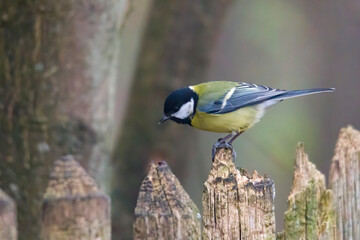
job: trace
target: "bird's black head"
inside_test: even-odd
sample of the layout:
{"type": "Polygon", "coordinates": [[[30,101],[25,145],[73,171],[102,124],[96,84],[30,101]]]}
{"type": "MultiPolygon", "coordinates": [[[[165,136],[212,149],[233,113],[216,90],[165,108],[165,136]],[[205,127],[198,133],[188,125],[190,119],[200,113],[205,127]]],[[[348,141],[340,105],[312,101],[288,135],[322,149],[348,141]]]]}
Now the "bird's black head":
{"type": "Polygon", "coordinates": [[[172,92],[166,99],[164,106],[164,115],[162,119],[161,119],[159,123],[162,123],[169,119],[174,121],[178,123],[187,124],[191,125],[191,119],[195,113],[198,100],[198,95],[189,87],[185,87],[187,88],[182,88],[172,92]]]}

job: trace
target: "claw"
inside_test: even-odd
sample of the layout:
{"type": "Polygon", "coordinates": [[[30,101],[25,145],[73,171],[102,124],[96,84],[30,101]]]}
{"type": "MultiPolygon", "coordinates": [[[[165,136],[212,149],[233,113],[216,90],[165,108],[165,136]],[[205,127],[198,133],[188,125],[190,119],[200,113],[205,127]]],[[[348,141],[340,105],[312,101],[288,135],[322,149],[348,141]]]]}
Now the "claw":
{"type": "Polygon", "coordinates": [[[232,150],[233,162],[234,160],[235,158],[236,160],[237,155],[235,150],[233,148],[232,150]]]}
{"type": "Polygon", "coordinates": [[[224,141],[220,141],[216,142],[213,146],[212,151],[212,160],[214,163],[214,160],[217,150],[223,148],[231,149],[232,150],[233,158],[236,158],[236,153],[233,149],[232,145],[224,141]]]}

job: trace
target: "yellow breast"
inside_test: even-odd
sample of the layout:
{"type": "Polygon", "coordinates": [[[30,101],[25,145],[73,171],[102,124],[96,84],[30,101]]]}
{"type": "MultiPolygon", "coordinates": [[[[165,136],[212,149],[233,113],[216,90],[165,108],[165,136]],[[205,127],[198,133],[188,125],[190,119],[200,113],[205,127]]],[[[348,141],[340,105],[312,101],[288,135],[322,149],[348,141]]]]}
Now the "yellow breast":
{"type": "Polygon", "coordinates": [[[191,122],[192,126],[199,129],[212,132],[226,133],[230,133],[235,131],[240,132],[244,131],[253,126],[259,119],[263,114],[259,108],[250,106],[250,107],[241,108],[235,111],[223,114],[208,114],[203,112],[197,111],[196,112],[191,122]]]}

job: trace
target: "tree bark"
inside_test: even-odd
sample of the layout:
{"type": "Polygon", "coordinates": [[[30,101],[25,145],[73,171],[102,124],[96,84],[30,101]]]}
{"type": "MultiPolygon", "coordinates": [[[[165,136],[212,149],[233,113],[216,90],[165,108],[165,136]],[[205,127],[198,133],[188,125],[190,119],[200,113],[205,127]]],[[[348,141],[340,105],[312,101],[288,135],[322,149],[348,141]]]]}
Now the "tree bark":
{"type": "Polygon", "coordinates": [[[209,176],[204,185],[203,198],[203,220],[204,224],[203,231],[203,239],[275,239],[275,223],[274,204],[275,190],[273,181],[266,177],[260,176],[255,170],[251,178],[245,170],[240,171],[236,168],[232,160],[232,151],[228,149],[219,149],[216,154],[213,165],[210,171],[209,176]]]}
{"type": "Polygon", "coordinates": [[[278,235],[278,239],[313,239],[326,240],[337,239],[335,235],[335,214],[332,199],[332,190],[326,189],[325,176],[317,170],[315,165],[308,160],[308,156],[305,152],[303,143],[299,143],[297,148],[294,177],[291,192],[288,198],[288,209],[285,213],[284,232],[278,235]]]}
{"type": "Polygon", "coordinates": [[[330,176],[330,184],[333,191],[333,198],[335,205],[336,213],[337,239],[342,240],[360,239],[360,161],[360,132],[349,126],[346,128],[341,129],[339,137],[335,149],[335,153],[331,163],[330,176]]]}
{"type": "Polygon", "coordinates": [[[14,201],[5,193],[0,189],[0,239],[5,240],[17,240],[17,221],[16,206],[14,201]]]}
{"type": "Polygon", "coordinates": [[[185,0],[163,1],[153,1],[149,16],[148,25],[143,38],[143,42],[133,83],[127,114],[124,120],[124,125],[119,142],[118,150],[115,154],[113,163],[114,167],[113,192],[112,196],[115,212],[123,212],[126,217],[115,214],[113,224],[114,236],[118,239],[130,239],[131,235],[132,211],[137,195],[136,190],[145,174],[144,170],[150,161],[160,159],[165,155],[176,174],[181,180],[188,161],[195,161],[196,155],[190,154],[196,150],[195,137],[195,130],[182,126],[176,126],[172,124],[162,127],[157,127],[158,122],[162,115],[163,103],[169,92],[177,88],[206,81],[206,70],[209,64],[213,47],[218,35],[222,20],[228,5],[233,1],[229,0],[215,1],[185,0]]]}
{"type": "Polygon", "coordinates": [[[95,182],[85,171],[71,155],[60,158],[62,159],[55,161],[53,169],[50,176],[50,180],[44,198],[42,210],[42,239],[47,240],[82,239],[93,240],[111,240],[110,198],[99,190],[95,182]]]}
{"type": "Polygon", "coordinates": [[[124,18],[127,6],[127,0],[94,1],[76,1],[72,0],[58,1],[37,0],[13,1],[1,0],[0,39],[0,112],[0,170],[0,186],[17,202],[19,219],[19,239],[39,239],[39,233],[41,196],[45,189],[49,170],[53,160],[62,155],[71,153],[98,179],[102,181],[105,177],[103,170],[107,165],[113,143],[115,86],[118,72],[116,66],[119,53],[120,28],[124,18]]]}

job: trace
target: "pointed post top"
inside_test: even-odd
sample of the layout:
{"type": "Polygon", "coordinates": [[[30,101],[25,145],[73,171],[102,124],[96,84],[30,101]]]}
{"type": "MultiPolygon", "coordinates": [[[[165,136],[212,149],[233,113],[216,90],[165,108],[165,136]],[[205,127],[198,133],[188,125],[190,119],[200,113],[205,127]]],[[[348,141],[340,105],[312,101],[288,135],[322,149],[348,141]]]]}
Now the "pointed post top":
{"type": "Polygon", "coordinates": [[[63,197],[76,196],[85,196],[89,194],[99,192],[97,185],[93,178],[89,176],[80,164],[76,161],[72,155],[67,155],[62,157],[54,162],[52,170],[50,174],[50,178],[46,192],[44,196],[45,199],[59,198],[63,197]]]}

